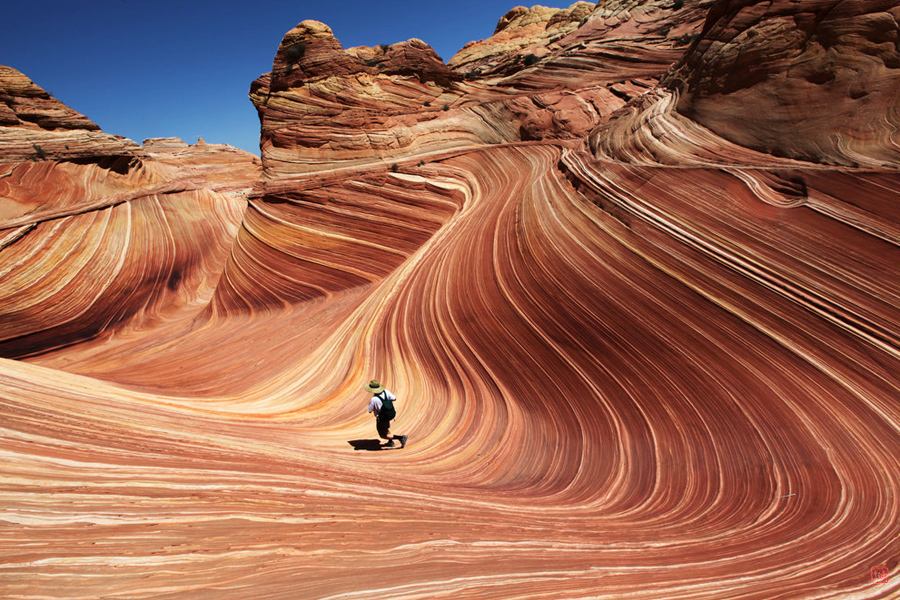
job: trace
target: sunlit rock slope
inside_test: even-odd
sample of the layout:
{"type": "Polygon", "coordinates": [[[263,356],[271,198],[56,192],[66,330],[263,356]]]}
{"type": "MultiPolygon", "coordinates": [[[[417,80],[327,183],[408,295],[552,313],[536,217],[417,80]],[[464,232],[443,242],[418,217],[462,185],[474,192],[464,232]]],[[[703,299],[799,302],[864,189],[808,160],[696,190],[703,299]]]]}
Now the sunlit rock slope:
{"type": "Polygon", "coordinates": [[[212,295],[246,205],[246,196],[259,174],[258,158],[233,148],[201,143],[190,145],[176,139],[147,140],[144,145],[101,132],[97,125],[55,99],[21,73],[9,67],[0,67],[0,111],[9,115],[0,125],[0,355],[14,358],[37,354],[93,338],[107,338],[126,328],[151,328],[173,314],[201,311],[212,295]]]}
{"type": "Polygon", "coordinates": [[[228,148],[153,139],[140,147],[107,134],[10,74],[4,92],[0,144],[0,346],[0,587],[5,597],[426,598],[892,598],[900,593],[897,563],[900,473],[900,161],[898,157],[898,6],[881,0],[608,1],[559,9],[516,7],[500,19],[493,37],[468,45],[445,64],[422,40],[345,50],[327,25],[305,20],[286,33],[269,72],[253,82],[250,95],[261,119],[262,168],[228,148]],[[376,376],[400,397],[394,431],[411,437],[403,450],[356,453],[348,442],[376,438],[362,386],[376,376]],[[75,156],[50,140],[75,140],[75,156]]]}

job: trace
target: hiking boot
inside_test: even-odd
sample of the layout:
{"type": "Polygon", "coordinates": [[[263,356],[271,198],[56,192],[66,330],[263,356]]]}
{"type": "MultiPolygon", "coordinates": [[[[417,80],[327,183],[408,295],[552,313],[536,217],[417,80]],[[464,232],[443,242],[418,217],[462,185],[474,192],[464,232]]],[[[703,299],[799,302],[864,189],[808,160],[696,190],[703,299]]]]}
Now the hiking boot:
{"type": "Polygon", "coordinates": [[[405,435],[401,435],[400,437],[399,435],[401,448],[404,448],[406,444],[408,436],[405,435]]]}
{"type": "Polygon", "coordinates": [[[395,440],[391,439],[387,441],[386,441],[383,447],[393,447],[394,445],[394,441],[395,440]]]}

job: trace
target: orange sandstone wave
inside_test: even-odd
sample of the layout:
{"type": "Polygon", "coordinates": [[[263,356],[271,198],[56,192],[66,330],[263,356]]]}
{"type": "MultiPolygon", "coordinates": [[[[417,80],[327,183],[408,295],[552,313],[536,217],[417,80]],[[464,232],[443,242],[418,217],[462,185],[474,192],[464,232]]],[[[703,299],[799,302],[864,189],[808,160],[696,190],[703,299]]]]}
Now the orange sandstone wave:
{"type": "MultiPolygon", "coordinates": [[[[682,45],[685,35],[712,30],[724,3],[685,1],[685,6],[610,0],[584,14],[584,2],[559,13],[515,10],[501,20],[497,34],[443,65],[416,41],[380,49],[342,50],[325,26],[307,22],[289,32],[270,75],[251,91],[262,116],[263,174],[248,196],[250,164],[205,148],[199,156],[169,142],[145,143],[140,166],[156,184],[186,188],[105,203],[117,175],[91,171],[96,198],[74,214],[75,198],[58,198],[54,214],[32,225],[17,213],[0,233],[3,308],[3,355],[26,360],[0,359],[0,587],[9,598],[63,597],[480,598],[887,598],[897,595],[900,320],[897,170],[886,135],[866,136],[865,166],[765,151],[680,110],[688,91],[666,83],[703,63],[680,57],[704,47],[702,37],[682,45]],[[374,375],[399,396],[396,429],[411,436],[402,452],[354,452],[347,441],[376,437],[360,386],[374,375]],[[502,130],[512,97],[536,106],[555,93],[578,106],[600,96],[616,103],[562,127],[552,117],[523,137],[520,123],[502,130]],[[403,143],[397,107],[429,89],[436,99],[456,94],[462,101],[408,127],[419,132],[403,143]],[[624,39],[654,70],[617,77],[596,58],[624,39]],[[323,125],[290,112],[297,101],[346,116],[323,125]],[[321,94],[353,84],[360,106],[341,108],[321,94]],[[226,182],[206,171],[209,161],[231,164],[226,182]],[[582,67],[591,85],[568,85],[582,67]],[[538,62],[527,66],[516,57],[537,50],[538,62]],[[390,143],[372,132],[398,132],[390,143]],[[486,74],[466,77],[455,65],[486,74]]],[[[71,168],[59,160],[15,163],[22,170],[71,168]]],[[[4,194],[26,194],[24,182],[4,194]]]]}

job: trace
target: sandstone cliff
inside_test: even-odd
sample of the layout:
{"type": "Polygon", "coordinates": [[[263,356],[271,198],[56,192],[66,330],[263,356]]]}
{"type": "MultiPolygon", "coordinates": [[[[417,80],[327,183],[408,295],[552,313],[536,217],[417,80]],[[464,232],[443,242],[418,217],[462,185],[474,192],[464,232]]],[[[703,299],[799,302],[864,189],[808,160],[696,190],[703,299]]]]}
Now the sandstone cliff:
{"type": "Polygon", "coordinates": [[[828,164],[875,166],[896,166],[900,160],[900,85],[897,74],[900,69],[900,26],[900,6],[893,0],[855,0],[836,3],[826,0],[789,3],[743,0],[717,4],[711,11],[700,42],[686,56],[683,64],[667,81],[667,86],[680,92],[677,110],[735,143],[780,156],[828,164]]]}
{"type": "Polygon", "coordinates": [[[0,229],[0,355],[17,358],[95,338],[112,336],[126,327],[149,328],[172,315],[201,310],[212,292],[246,204],[246,196],[258,175],[258,158],[231,147],[199,143],[191,146],[179,140],[148,140],[142,147],[128,139],[102,132],[92,121],[61,103],[15,69],[0,67],[0,229]]]}

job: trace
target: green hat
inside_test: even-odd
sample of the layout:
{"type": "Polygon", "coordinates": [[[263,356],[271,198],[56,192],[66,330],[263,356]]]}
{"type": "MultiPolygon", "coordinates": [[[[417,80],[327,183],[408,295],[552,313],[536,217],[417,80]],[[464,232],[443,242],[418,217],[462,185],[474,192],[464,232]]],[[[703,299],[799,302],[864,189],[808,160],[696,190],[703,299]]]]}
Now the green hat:
{"type": "Polygon", "coordinates": [[[371,380],[365,389],[373,394],[378,394],[382,392],[385,388],[376,380],[371,380]]]}

